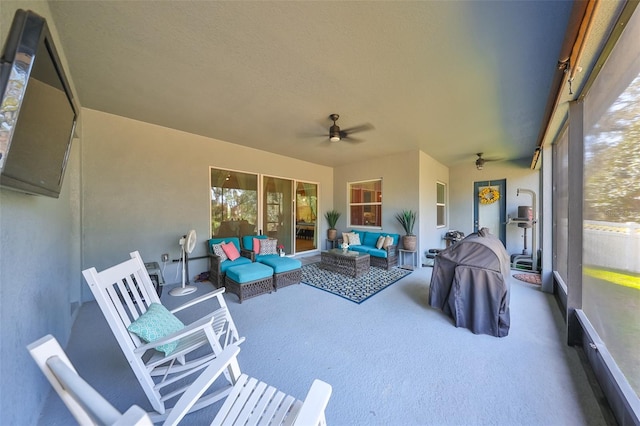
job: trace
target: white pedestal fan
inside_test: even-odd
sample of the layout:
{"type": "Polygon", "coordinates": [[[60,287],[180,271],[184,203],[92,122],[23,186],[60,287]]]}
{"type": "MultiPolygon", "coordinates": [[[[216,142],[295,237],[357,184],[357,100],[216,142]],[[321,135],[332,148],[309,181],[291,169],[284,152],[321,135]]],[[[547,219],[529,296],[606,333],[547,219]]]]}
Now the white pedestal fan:
{"type": "Polygon", "coordinates": [[[173,289],[168,293],[173,296],[179,296],[191,294],[197,290],[197,286],[189,285],[188,274],[188,255],[192,252],[195,247],[196,241],[197,239],[195,230],[190,230],[188,234],[183,236],[179,241],[181,248],[182,276],[182,286],[173,289]]]}

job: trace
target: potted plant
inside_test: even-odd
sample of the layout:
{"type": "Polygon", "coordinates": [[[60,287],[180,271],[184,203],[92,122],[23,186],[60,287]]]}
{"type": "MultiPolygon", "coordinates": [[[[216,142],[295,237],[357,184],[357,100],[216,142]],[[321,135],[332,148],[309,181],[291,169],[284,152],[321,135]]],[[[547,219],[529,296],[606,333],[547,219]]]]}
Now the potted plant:
{"type": "Polygon", "coordinates": [[[402,238],[402,244],[404,249],[414,251],[416,250],[417,241],[417,237],[413,234],[413,230],[415,225],[416,217],[416,213],[410,210],[404,210],[401,212],[396,214],[396,218],[401,225],[404,230],[406,234],[402,238]]]}
{"type": "Polygon", "coordinates": [[[327,239],[331,241],[335,241],[337,236],[337,231],[335,227],[339,218],[341,215],[341,213],[335,210],[330,210],[325,213],[325,217],[327,221],[329,227],[327,231],[327,239]]]}

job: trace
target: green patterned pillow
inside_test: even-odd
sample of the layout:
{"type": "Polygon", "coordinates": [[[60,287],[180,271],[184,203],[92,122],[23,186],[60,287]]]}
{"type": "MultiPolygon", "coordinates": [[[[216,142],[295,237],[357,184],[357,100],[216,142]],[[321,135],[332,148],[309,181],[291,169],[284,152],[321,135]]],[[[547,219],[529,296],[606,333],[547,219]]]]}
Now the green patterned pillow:
{"type": "MultiPolygon", "coordinates": [[[[184,324],[161,304],[155,303],[151,303],[146,312],[128,326],[127,330],[135,334],[147,343],[151,343],[157,340],[180,330],[184,328],[184,324]]],[[[178,341],[174,341],[166,344],[157,346],[155,349],[162,352],[167,356],[175,350],[178,345],[178,341]]]]}

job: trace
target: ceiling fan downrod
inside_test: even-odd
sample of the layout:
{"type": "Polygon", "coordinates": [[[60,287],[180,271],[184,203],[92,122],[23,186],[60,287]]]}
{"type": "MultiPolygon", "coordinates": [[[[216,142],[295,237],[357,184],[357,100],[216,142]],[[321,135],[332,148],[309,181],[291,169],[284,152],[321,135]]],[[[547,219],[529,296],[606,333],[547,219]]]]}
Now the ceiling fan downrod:
{"type": "Polygon", "coordinates": [[[329,116],[329,117],[333,122],[334,123],[330,128],[330,134],[329,134],[331,143],[332,142],[337,142],[341,140],[340,127],[335,122],[339,119],[339,115],[334,113],[329,116]]]}

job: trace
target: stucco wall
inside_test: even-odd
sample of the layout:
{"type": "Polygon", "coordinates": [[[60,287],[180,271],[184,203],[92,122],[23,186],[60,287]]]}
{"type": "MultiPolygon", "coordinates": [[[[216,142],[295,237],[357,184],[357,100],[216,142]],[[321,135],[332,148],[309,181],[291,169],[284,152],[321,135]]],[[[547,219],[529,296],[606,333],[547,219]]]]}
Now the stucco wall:
{"type": "MultiPolygon", "coordinates": [[[[341,216],[336,226],[339,232],[345,232],[352,227],[347,228],[349,212],[348,205],[348,183],[353,182],[371,180],[382,178],[382,228],[385,232],[404,234],[400,225],[393,216],[403,209],[410,209],[417,211],[419,207],[418,196],[418,187],[417,183],[419,179],[418,158],[414,151],[386,157],[359,162],[355,161],[347,165],[336,167],[334,171],[334,204],[336,209],[341,212],[341,216]]],[[[417,225],[414,233],[418,234],[419,230],[417,225]]]]}
{"type": "MultiPolygon", "coordinates": [[[[419,257],[421,264],[426,262],[425,251],[432,248],[443,248],[445,245],[442,237],[449,227],[437,227],[437,211],[436,207],[437,195],[436,181],[446,184],[447,199],[449,196],[450,189],[449,180],[449,168],[441,164],[425,153],[421,152],[420,155],[420,218],[419,216],[421,230],[420,237],[420,246],[419,257]]],[[[447,225],[449,220],[448,218],[450,207],[447,201],[447,225]]]]}
{"type": "Polygon", "coordinates": [[[414,232],[418,237],[418,261],[420,265],[424,260],[424,251],[432,246],[438,238],[438,230],[436,226],[436,210],[435,203],[436,181],[448,183],[448,169],[429,156],[419,151],[410,151],[402,153],[355,163],[335,168],[334,185],[335,196],[334,200],[336,209],[343,213],[336,228],[341,232],[347,230],[348,207],[347,182],[352,182],[382,178],[383,203],[382,220],[382,231],[404,234],[403,229],[395,218],[395,214],[405,209],[416,211],[418,215],[414,232]]]}
{"type": "MultiPolygon", "coordinates": [[[[517,197],[517,188],[529,189],[536,192],[538,216],[540,218],[541,208],[541,201],[539,183],[539,171],[530,169],[523,164],[504,161],[487,162],[483,170],[477,170],[472,159],[467,163],[450,168],[450,224],[449,228],[461,231],[467,235],[473,232],[473,208],[477,196],[474,192],[474,182],[506,179],[506,213],[512,217],[517,217],[518,205],[531,205],[531,196],[522,193],[517,197]]],[[[523,229],[512,224],[506,226],[506,249],[509,254],[521,254],[524,245],[523,229]]],[[[528,252],[531,253],[532,247],[532,231],[530,228],[527,232],[528,244],[528,252]]],[[[538,249],[540,246],[539,225],[536,229],[538,249]]]]}
{"type": "MultiPolygon", "coordinates": [[[[80,282],[79,266],[80,262],[79,183],[80,140],[75,138],[63,183],[62,191],[58,199],[24,194],[0,188],[0,322],[2,326],[0,341],[0,377],[3,384],[0,388],[0,423],[8,425],[20,425],[35,424],[50,386],[25,349],[28,344],[47,334],[53,335],[65,346],[70,335],[74,312],[78,306],[80,282]]],[[[13,2],[3,1],[0,10],[0,44],[4,45],[16,8],[30,9],[46,18],[59,55],[65,67],[64,49],[57,40],[57,33],[45,2],[13,2]]]]}
{"type": "MultiPolygon", "coordinates": [[[[179,237],[195,228],[199,241],[191,257],[206,255],[206,243],[210,230],[210,203],[209,170],[210,166],[265,174],[319,183],[319,211],[323,212],[333,207],[333,172],[330,168],[220,141],[92,110],[84,110],[83,181],[83,268],[93,266],[100,270],[127,259],[131,251],[138,250],[146,262],[159,261],[162,253],[169,253],[174,260],[180,256],[179,237]]],[[[190,276],[208,270],[208,260],[189,261],[190,276]]],[[[165,268],[164,276],[167,283],[180,282],[175,262],[165,268]]],[[[326,234],[326,223],[319,221],[320,245],[324,243],[322,235],[326,234]]],[[[83,300],[91,300],[90,290],[83,285],[83,300]]]]}

